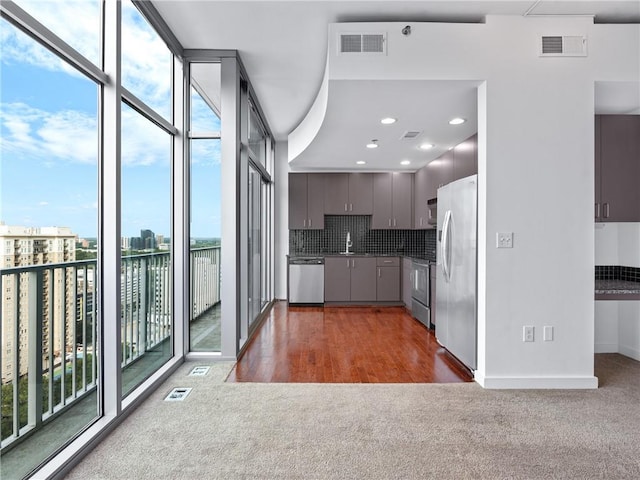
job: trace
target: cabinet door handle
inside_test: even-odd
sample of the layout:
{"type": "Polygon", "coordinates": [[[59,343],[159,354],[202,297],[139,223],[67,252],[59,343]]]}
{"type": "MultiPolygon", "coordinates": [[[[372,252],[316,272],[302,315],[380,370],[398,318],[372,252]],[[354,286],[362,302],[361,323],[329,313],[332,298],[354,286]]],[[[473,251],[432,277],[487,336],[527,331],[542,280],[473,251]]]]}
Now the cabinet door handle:
{"type": "Polygon", "coordinates": [[[420,226],[424,225],[423,224],[423,219],[424,218],[420,217],[420,226]]]}
{"type": "Polygon", "coordinates": [[[395,217],[393,221],[393,226],[395,227],[397,224],[395,217]]]}
{"type": "Polygon", "coordinates": [[[344,206],[344,210],[346,213],[347,209],[347,203],[345,203],[344,206]]]}
{"type": "Polygon", "coordinates": [[[350,266],[350,263],[348,258],[347,260],[347,268],[351,267],[350,266]]]}
{"type": "Polygon", "coordinates": [[[309,219],[309,226],[308,224],[309,228],[311,228],[312,224],[312,221],[313,220],[309,219]]]}
{"type": "Polygon", "coordinates": [[[354,204],[350,203],[349,211],[353,211],[353,205],[354,204]]]}
{"type": "Polygon", "coordinates": [[[380,279],[381,275],[381,269],[382,268],[378,267],[378,276],[380,279]]]}
{"type": "Polygon", "coordinates": [[[610,213],[610,209],[609,204],[608,202],[603,204],[604,210],[604,218],[609,218],[610,213]]]}
{"type": "Polygon", "coordinates": [[[383,263],[393,263],[393,261],[391,260],[384,260],[383,263]]]}
{"type": "Polygon", "coordinates": [[[391,219],[389,219],[389,227],[391,227],[391,219]]]}
{"type": "Polygon", "coordinates": [[[306,228],[306,219],[304,219],[303,222],[303,227],[306,228]]]}
{"type": "Polygon", "coordinates": [[[596,203],[595,206],[595,218],[600,218],[600,203],[596,203]]]}
{"type": "Polygon", "coordinates": [[[351,260],[352,266],[352,268],[355,268],[355,260],[353,259],[351,260]]]}

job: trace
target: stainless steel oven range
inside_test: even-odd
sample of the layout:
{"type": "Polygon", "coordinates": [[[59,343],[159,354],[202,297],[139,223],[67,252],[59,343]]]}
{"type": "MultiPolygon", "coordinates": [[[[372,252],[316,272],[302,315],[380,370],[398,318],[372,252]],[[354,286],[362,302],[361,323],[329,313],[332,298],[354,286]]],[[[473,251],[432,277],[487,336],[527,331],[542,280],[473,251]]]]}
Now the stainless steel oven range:
{"type": "Polygon", "coordinates": [[[428,328],[433,328],[431,321],[430,277],[430,267],[428,262],[414,259],[412,263],[411,279],[412,283],[412,306],[411,310],[413,316],[428,328]]]}

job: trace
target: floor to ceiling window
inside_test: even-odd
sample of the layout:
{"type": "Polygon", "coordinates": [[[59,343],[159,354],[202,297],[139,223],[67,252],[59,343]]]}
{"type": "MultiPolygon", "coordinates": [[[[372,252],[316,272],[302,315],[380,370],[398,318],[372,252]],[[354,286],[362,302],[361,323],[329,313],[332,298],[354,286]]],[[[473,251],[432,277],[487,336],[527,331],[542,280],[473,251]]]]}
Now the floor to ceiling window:
{"type": "Polygon", "coordinates": [[[171,177],[171,137],[162,122],[153,123],[163,119],[168,123],[171,118],[172,104],[172,56],[165,44],[137,10],[130,2],[122,2],[122,86],[127,89],[121,111],[121,244],[122,256],[120,280],[121,296],[122,393],[125,397],[130,392],[172,356],[172,334],[173,330],[171,244],[172,188],[171,177]]]}
{"type": "Polygon", "coordinates": [[[271,237],[271,178],[270,174],[271,152],[271,141],[253,103],[248,99],[248,132],[247,136],[249,168],[248,173],[248,241],[249,248],[248,255],[248,321],[250,326],[256,322],[271,299],[270,279],[271,237]]]}
{"type": "Polygon", "coordinates": [[[190,69],[190,149],[190,302],[189,343],[191,352],[221,352],[221,259],[222,249],[221,220],[222,216],[221,201],[221,180],[220,67],[220,63],[192,63],[190,69]]]}
{"type": "MultiPolygon", "coordinates": [[[[95,81],[71,65],[64,53],[56,55],[3,18],[0,22],[2,80],[0,84],[0,214],[1,366],[2,375],[0,441],[3,478],[22,478],[62,447],[101,414],[97,392],[100,382],[98,366],[101,360],[97,311],[99,265],[97,261],[98,223],[98,167],[99,135],[98,106],[99,88],[95,81]]],[[[100,8],[98,2],[84,2],[76,6],[20,1],[21,6],[78,49],[87,64],[95,65],[99,57],[100,8]],[[79,21],[70,23],[61,21],[75,6],[79,21]]]]}
{"type": "Polygon", "coordinates": [[[65,2],[2,1],[0,26],[2,81],[0,85],[0,254],[2,412],[0,452],[3,478],[23,478],[36,471],[38,479],[60,474],[65,463],[81,456],[89,442],[98,438],[170,374],[190,351],[212,353],[222,358],[236,358],[241,344],[241,323],[247,333],[272,300],[272,145],[269,130],[256,101],[249,101],[250,87],[236,52],[184,51],[148,2],[86,0],[65,2]],[[203,55],[186,69],[178,58],[203,55]],[[219,314],[221,304],[229,306],[226,319],[219,314]],[[229,243],[223,259],[223,230],[229,243]],[[199,322],[210,313],[213,322],[199,322]]]}

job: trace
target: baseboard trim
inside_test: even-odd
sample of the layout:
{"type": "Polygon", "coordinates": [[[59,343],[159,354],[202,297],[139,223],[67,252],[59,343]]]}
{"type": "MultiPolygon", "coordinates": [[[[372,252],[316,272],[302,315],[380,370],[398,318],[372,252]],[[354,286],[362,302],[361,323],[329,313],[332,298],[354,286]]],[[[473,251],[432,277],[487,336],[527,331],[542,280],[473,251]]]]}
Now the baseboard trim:
{"type": "Polygon", "coordinates": [[[489,389],[593,389],[598,388],[598,378],[594,376],[576,377],[497,377],[485,376],[476,371],[474,374],[474,378],[477,383],[484,388],[489,389]]]}
{"type": "Polygon", "coordinates": [[[640,361],[640,351],[636,348],[626,346],[622,345],[620,345],[619,344],[617,353],[627,356],[636,360],[640,361]]]}
{"type": "Polygon", "coordinates": [[[594,353],[618,353],[619,351],[619,347],[618,343],[595,343],[594,349],[594,353]]]}

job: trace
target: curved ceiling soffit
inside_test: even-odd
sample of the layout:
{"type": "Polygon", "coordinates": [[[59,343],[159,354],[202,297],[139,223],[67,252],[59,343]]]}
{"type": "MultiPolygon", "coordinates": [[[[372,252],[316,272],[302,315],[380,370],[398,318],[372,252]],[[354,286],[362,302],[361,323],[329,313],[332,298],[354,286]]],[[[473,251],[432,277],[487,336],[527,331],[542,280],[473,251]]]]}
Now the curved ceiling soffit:
{"type": "Polygon", "coordinates": [[[307,114],[300,123],[288,136],[288,162],[290,163],[302,153],[303,153],[316,137],[325,119],[327,109],[329,92],[328,93],[329,75],[329,55],[327,55],[327,61],[323,78],[320,88],[315,100],[307,114]]]}

